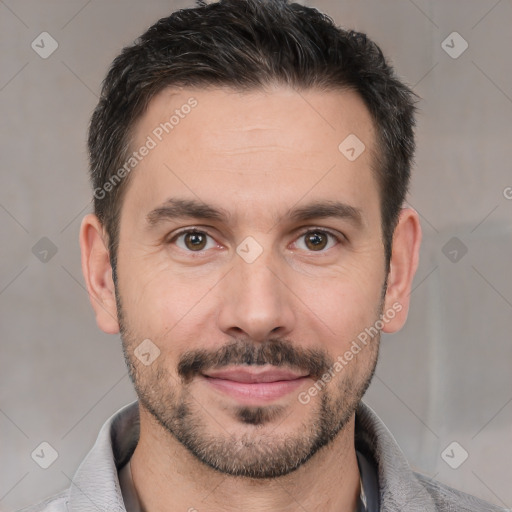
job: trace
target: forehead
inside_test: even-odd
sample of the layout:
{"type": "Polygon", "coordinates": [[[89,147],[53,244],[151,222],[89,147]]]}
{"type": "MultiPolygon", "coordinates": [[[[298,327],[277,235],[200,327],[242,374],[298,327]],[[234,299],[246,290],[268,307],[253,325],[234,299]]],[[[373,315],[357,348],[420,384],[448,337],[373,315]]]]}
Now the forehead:
{"type": "Polygon", "coordinates": [[[375,129],[370,115],[360,96],[353,91],[298,90],[277,86],[267,89],[242,92],[227,88],[200,89],[196,88],[166,89],[152,99],[147,110],[135,126],[132,150],[137,151],[145,146],[150,147],[131,176],[125,200],[129,207],[145,210],[173,196],[177,196],[222,203],[224,209],[237,206],[241,215],[248,209],[265,211],[272,202],[273,214],[286,209],[306,195],[312,199],[322,197],[362,203],[370,196],[378,202],[377,186],[372,169],[375,158],[375,129]]]}
{"type": "Polygon", "coordinates": [[[373,149],[373,121],[363,101],[357,92],[350,90],[325,90],[316,89],[298,90],[283,86],[274,85],[264,89],[241,91],[227,87],[217,88],[171,88],[165,89],[152,98],[145,113],[138,122],[135,130],[137,143],[144,136],[151,134],[158,139],[165,138],[164,142],[189,145],[196,144],[199,149],[215,145],[217,149],[229,149],[229,143],[249,142],[254,133],[259,131],[260,140],[273,144],[280,144],[297,152],[302,148],[293,144],[300,142],[307,144],[302,149],[326,150],[327,145],[345,135],[356,134],[365,141],[367,148],[373,149]],[[194,131],[194,140],[185,140],[190,134],[188,128],[194,131]],[[231,132],[229,141],[223,137],[224,132],[231,132]]]}

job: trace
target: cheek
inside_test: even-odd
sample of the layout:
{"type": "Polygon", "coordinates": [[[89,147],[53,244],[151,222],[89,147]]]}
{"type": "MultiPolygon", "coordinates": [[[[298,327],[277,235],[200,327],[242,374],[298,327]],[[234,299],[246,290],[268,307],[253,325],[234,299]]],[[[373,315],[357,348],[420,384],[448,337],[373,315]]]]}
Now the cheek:
{"type": "Polygon", "coordinates": [[[134,264],[134,269],[129,269],[127,265],[119,275],[119,287],[126,324],[134,335],[142,340],[148,338],[158,345],[160,349],[164,353],[168,350],[186,350],[190,345],[190,330],[196,333],[204,313],[204,305],[208,303],[208,296],[216,281],[214,273],[202,276],[192,276],[172,271],[166,266],[144,264],[138,265],[134,264]]]}
{"type": "Polygon", "coordinates": [[[298,295],[304,298],[304,302],[308,307],[304,312],[314,323],[314,329],[322,333],[323,344],[330,340],[325,348],[335,357],[344,351],[357,336],[367,328],[375,324],[378,318],[383,280],[383,275],[373,275],[369,272],[348,271],[344,269],[337,277],[322,281],[311,288],[305,286],[299,289],[298,295]]]}

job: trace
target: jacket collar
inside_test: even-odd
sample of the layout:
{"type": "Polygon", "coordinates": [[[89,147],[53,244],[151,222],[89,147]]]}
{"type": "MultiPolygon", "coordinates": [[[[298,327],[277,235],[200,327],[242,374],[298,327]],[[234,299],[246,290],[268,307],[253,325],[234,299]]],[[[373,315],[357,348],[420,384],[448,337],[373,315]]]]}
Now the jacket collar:
{"type": "Polygon", "coordinates": [[[355,443],[357,450],[364,454],[374,465],[377,469],[379,490],[380,512],[389,512],[399,510],[403,512],[436,512],[438,509],[431,496],[422,483],[418,480],[410,467],[408,462],[395,439],[391,433],[373,410],[361,401],[356,412],[355,437],[355,443]]]}
{"type": "Polygon", "coordinates": [[[71,484],[67,506],[69,512],[126,512],[118,477],[118,470],[131,456],[138,441],[140,428],[138,402],[137,400],[120,409],[105,422],[100,431],[93,447],[78,468],[71,484]]]}

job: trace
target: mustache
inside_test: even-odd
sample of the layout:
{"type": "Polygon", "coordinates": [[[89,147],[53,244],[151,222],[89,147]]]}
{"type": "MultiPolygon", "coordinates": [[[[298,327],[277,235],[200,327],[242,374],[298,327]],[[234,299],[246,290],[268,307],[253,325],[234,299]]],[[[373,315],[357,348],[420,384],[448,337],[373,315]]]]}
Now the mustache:
{"type": "Polygon", "coordinates": [[[269,365],[299,370],[306,372],[317,380],[334,365],[334,360],[324,351],[313,349],[304,349],[295,345],[288,341],[275,338],[267,340],[263,343],[259,343],[246,339],[236,340],[214,351],[198,350],[185,352],[180,358],[177,369],[179,375],[185,382],[189,382],[192,378],[210,369],[217,369],[232,365],[269,365]]]}

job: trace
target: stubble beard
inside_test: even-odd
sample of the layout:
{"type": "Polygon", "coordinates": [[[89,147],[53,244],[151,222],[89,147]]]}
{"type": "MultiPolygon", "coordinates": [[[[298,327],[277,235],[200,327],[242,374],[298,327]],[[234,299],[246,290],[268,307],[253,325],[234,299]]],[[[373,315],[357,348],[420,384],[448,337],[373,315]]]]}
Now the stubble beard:
{"type": "MultiPolygon", "coordinates": [[[[228,413],[238,423],[235,434],[223,428],[213,409],[209,411],[194,397],[190,389],[195,377],[181,371],[181,378],[171,374],[160,357],[149,366],[143,366],[133,353],[141,338],[131,332],[125,319],[121,304],[118,297],[118,313],[124,357],[140,403],[154,418],[163,429],[177,440],[202,463],[217,471],[230,476],[258,479],[281,477],[295,471],[335,438],[348,424],[373,377],[378,357],[380,332],[361,352],[355,359],[340,372],[307,404],[299,406],[305,413],[301,422],[294,430],[285,434],[275,432],[290,414],[285,406],[274,405],[262,406],[248,406],[234,405],[229,408],[228,413]],[[364,352],[365,359],[359,356],[364,352]]],[[[221,361],[225,364],[264,364],[283,365],[290,359],[305,365],[308,354],[317,359],[312,366],[317,378],[335,364],[326,352],[316,351],[312,354],[279,339],[273,339],[260,345],[246,340],[238,340],[218,351],[204,356],[204,352],[186,353],[180,359],[180,363],[193,360],[187,368],[194,366],[193,355],[203,354],[203,364],[221,361]]],[[[381,303],[379,315],[384,307],[381,303]]]]}

